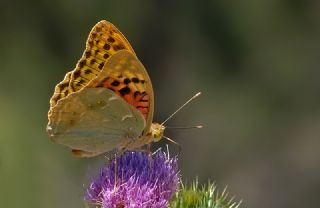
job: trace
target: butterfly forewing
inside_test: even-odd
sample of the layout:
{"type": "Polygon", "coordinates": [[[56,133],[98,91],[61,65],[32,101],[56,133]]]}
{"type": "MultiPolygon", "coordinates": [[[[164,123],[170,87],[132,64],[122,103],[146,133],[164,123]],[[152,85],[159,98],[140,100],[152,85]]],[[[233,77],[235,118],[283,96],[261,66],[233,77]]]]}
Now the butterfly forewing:
{"type": "Polygon", "coordinates": [[[121,50],[125,50],[129,51],[134,54],[135,54],[130,44],[117,28],[114,25],[104,20],[97,23],[92,29],[87,40],[86,44],[86,48],[82,56],[78,62],[75,68],[67,77],[55,87],[55,91],[50,101],[51,108],[61,99],[65,97],[69,94],[77,91],[81,89],[88,84],[89,81],[96,77],[96,76],[103,68],[105,63],[112,55],[121,50]]]}

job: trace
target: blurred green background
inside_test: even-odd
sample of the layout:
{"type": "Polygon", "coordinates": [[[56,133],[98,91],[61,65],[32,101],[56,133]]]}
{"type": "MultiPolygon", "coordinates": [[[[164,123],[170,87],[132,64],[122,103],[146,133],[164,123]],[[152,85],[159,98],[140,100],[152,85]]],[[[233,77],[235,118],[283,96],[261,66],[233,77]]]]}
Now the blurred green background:
{"type": "MultiPolygon", "coordinates": [[[[244,200],[243,207],[275,208],[315,207],[319,204],[320,184],[320,22],[320,1],[304,0],[279,0],[241,1],[219,0],[215,1],[129,0],[108,1],[104,0],[36,1],[0,0],[1,33],[0,38],[1,81],[0,87],[0,207],[28,207],[32,208],[83,207],[82,196],[89,179],[97,172],[99,165],[106,162],[106,158],[80,159],[72,157],[68,149],[51,142],[45,132],[50,98],[56,84],[62,80],[66,72],[72,69],[83,52],[87,36],[93,25],[100,20],[105,19],[115,24],[131,43],[138,56],[147,69],[153,82],[156,102],[155,120],[162,121],[198,90],[204,94],[178,114],[167,125],[180,126],[203,124],[204,128],[200,130],[167,130],[166,135],[178,142],[182,147],[179,164],[184,181],[190,181],[197,176],[202,184],[209,180],[216,181],[221,189],[227,185],[230,194],[244,200]]],[[[165,146],[165,140],[153,147],[165,146]]],[[[179,148],[170,144],[173,153],[179,148]]]]}

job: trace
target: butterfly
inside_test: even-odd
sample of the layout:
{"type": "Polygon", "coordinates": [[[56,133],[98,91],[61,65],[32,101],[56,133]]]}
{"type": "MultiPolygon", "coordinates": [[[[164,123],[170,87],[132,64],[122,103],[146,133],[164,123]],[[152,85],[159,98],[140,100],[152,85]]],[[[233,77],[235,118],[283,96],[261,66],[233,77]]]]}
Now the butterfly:
{"type": "Polygon", "coordinates": [[[51,140],[56,143],[64,145],[72,149],[73,154],[80,157],[92,157],[115,149],[124,150],[134,149],[150,143],[158,141],[162,138],[165,128],[162,124],[156,123],[152,123],[154,108],[154,95],[151,80],[146,70],[137,57],[129,42],[115,26],[109,22],[104,20],[97,23],[92,29],[86,43],[86,48],[82,56],[76,65],[75,69],[66,74],[63,81],[56,85],[54,93],[50,100],[50,108],[48,114],[48,120],[47,131],[51,140]]]}

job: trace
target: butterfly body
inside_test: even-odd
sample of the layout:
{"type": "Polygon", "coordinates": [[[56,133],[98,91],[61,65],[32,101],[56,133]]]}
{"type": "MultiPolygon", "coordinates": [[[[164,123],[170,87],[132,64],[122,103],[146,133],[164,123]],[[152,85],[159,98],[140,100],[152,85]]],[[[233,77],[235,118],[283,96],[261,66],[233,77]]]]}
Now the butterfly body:
{"type": "Polygon", "coordinates": [[[94,26],[89,35],[86,46],[86,50],[73,71],[67,73],[63,81],[56,86],[54,94],[50,101],[50,109],[48,115],[49,121],[47,127],[47,131],[52,141],[70,147],[75,155],[82,157],[89,157],[97,155],[116,149],[124,150],[137,148],[154,141],[158,141],[162,138],[164,127],[160,124],[152,123],[154,104],[154,100],[152,84],[147,72],[144,67],[138,59],[129,43],[116,27],[106,21],[101,21],[94,26]]]}

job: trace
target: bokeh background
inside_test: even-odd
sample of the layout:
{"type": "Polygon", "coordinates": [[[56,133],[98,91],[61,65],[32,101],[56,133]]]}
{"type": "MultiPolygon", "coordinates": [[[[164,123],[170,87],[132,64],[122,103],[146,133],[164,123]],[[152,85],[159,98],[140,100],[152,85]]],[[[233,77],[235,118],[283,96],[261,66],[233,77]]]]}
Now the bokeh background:
{"type": "MultiPolygon", "coordinates": [[[[134,1],[126,0],[110,1],[104,0],[36,1],[0,0],[0,63],[0,207],[62,208],[84,207],[82,199],[85,187],[101,165],[107,161],[104,157],[89,159],[78,159],[71,156],[69,150],[50,141],[45,132],[49,102],[55,85],[62,80],[66,72],[72,69],[83,52],[88,33],[93,25],[104,18],[116,25],[130,41],[138,56],[147,69],[153,82],[156,102],[155,120],[162,121],[180,105],[195,93],[201,90],[203,94],[167,123],[172,126],[205,125],[202,130],[167,130],[166,134],[182,146],[179,163],[184,181],[192,181],[197,175],[200,182],[215,181],[222,190],[227,184],[229,192],[238,200],[243,199],[243,207],[275,208],[319,207],[320,181],[320,29],[320,1],[304,0],[286,0],[234,1],[226,0],[194,1],[188,0],[182,1],[162,0],[156,1],[138,0],[134,1]]],[[[172,152],[177,152],[178,146],[169,143],[172,152]]],[[[165,140],[153,147],[165,146],[165,140]]]]}

